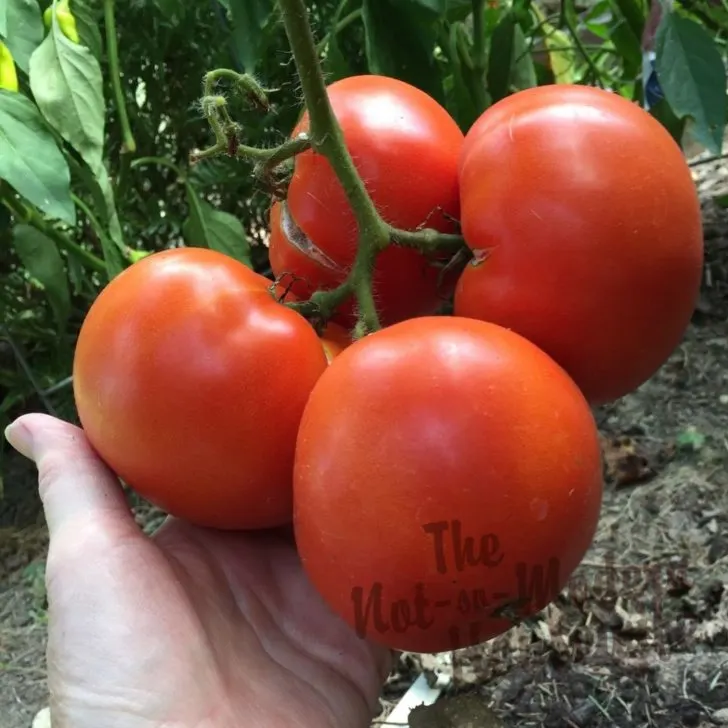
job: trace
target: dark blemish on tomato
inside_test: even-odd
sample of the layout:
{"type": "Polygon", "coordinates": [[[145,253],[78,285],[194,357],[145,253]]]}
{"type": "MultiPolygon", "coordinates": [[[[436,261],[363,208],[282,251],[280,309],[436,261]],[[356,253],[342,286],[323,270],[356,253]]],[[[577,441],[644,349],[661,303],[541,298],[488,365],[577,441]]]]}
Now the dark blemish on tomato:
{"type": "Polygon", "coordinates": [[[324,267],[332,271],[339,273],[346,273],[345,269],[338,265],[313,243],[310,239],[296,224],[291,215],[285,202],[281,202],[281,230],[290,244],[312,260],[324,267]]]}

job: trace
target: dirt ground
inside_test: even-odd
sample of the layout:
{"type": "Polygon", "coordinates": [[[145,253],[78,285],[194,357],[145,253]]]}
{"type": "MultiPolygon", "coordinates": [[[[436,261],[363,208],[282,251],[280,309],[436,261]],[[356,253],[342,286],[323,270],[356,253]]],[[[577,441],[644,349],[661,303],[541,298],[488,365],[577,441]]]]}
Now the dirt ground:
{"type": "MultiPolygon", "coordinates": [[[[415,710],[409,725],[461,728],[515,726],[596,728],[600,726],[659,727],[728,725],[728,210],[723,207],[728,189],[728,165],[723,161],[693,168],[704,202],[707,264],[703,297],[683,344],[661,371],[637,392],[597,412],[604,441],[606,487],[600,528],[591,550],[562,596],[531,624],[519,626],[488,644],[439,658],[404,654],[382,693],[382,712],[373,725],[386,725],[389,711],[421,671],[445,667],[452,673],[452,684],[434,708],[415,710]]],[[[0,728],[29,728],[36,712],[46,704],[44,655],[46,631],[43,574],[46,534],[35,490],[35,474],[22,459],[12,458],[5,479],[6,499],[0,503],[0,728]]]]}

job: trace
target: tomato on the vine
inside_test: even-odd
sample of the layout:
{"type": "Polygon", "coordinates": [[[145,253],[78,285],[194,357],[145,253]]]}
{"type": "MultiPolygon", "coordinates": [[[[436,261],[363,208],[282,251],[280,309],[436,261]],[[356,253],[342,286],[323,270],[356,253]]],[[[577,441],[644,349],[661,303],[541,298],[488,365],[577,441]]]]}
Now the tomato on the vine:
{"type": "MultiPolygon", "coordinates": [[[[410,231],[424,225],[447,233],[456,230],[453,220],[459,217],[458,163],[464,135],[448,112],[428,94],[400,80],[374,75],[347,77],[328,86],[329,98],[356,167],[377,210],[390,225],[410,231]]],[[[270,215],[270,263],[276,277],[290,272],[296,280],[292,289],[303,299],[318,289],[330,289],[343,282],[355,258],[357,246],[357,227],[353,212],[332,167],[324,157],[310,150],[297,155],[285,203],[274,202],[270,215]]],[[[415,316],[434,313],[444,295],[439,287],[440,261],[429,259],[415,250],[391,246],[379,254],[374,275],[374,293],[384,325],[415,316]]],[[[337,319],[350,325],[353,321],[354,302],[350,301],[340,307],[337,319]]],[[[308,116],[306,112],[292,132],[292,137],[308,130],[308,116]]]]}
{"type": "MultiPolygon", "coordinates": [[[[347,328],[330,320],[324,327],[320,335],[320,339],[329,363],[343,350],[353,343],[352,332],[347,328]]],[[[280,302],[297,302],[301,300],[292,292],[290,283],[285,280],[281,280],[274,284],[275,297],[280,302]]],[[[267,286],[274,285],[266,279],[267,286]]]]}
{"type": "Polygon", "coordinates": [[[134,490],[171,514],[200,525],[228,529],[250,529],[272,527],[290,522],[292,515],[292,473],[295,443],[301,414],[312,387],[328,365],[324,348],[314,329],[302,316],[279,303],[269,294],[270,281],[223,254],[200,248],[179,248],[151,255],[129,267],[109,283],[92,305],[81,328],[74,359],[73,384],[80,421],[91,444],[110,468],[134,490]]]}
{"type": "Polygon", "coordinates": [[[344,327],[333,322],[329,322],[320,336],[329,363],[335,359],[343,350],[347,348],[353,343],[350,332],[344,327]]]}
{"type": "Polygon", "coordinates": [[[331,608],[362,634],[393,649],[427,652],[450,650],[484,641],[510,628],[513,614],[526,617],[540,610],[557,596],[589,548],[598,521],[602,490],[601,454],[597,429],[589,405],[574,382],[548,355],[518,334],[486,322],[456,317],[421,317],[393,325],[353,343],[332,362],[313,389],[301,420],[294,466],[294,525],[297,545],[306,572],[331,608]]]}
{"type": "Polygon", "coordinates": [[[699,292],[703,263],[703,242],[700,205],[690,170],[679,147],[661,125],[640,107],[613,93],[583,86],[556,85],[524,90],[496,103],[478,119],[466,136],[460,167],[462,233],[476,257],[459,279],[454,306],[455,314],[492,321],[517,331],[541,347],[568,371],[593,404],[606,403],[634,390],[654,374],[676,348],[688,327],[699,292]]]}

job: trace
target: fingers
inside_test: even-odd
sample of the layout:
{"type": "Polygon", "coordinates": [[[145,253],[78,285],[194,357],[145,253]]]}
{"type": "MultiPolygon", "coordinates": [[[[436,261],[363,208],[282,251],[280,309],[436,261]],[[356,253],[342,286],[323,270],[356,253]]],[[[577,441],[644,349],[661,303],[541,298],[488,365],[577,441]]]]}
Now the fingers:
{"type": "Polygon", "coordinates": [[[94,452],[80,428],[44,414],[28,414],[17,419],[5,430],[5,437],[18,452],[34,461],[38,469],[39,490],[51,538],[61,529],[71,524],[101,518],[108,524],[110,518],[116,527],[137,529],[119,482],[94,452]]]}

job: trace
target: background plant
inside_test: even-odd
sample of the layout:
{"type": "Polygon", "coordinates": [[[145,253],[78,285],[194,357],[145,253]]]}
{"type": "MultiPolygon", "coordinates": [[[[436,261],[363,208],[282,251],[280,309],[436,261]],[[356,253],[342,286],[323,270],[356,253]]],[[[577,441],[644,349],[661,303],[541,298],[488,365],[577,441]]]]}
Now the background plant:
{"type": "MultiPolygon", "coordinates": [[[[283,142],[301,112],[301,94],[287,39],[274,0],[147,1],[79,0],[51,4],[34,0],[0,0],[0,35],[13,57],[19,87],[0,89],[0,421],[35,406],[74,420],[70,376],[74,341],[86,310],[105,283],[141,255],[175,245],[201,245],[223,251],[268,274],[265,224],[270,197],[253,176],[250,163],[222,155],[191,164],[189,159],[212,142],[200,103],[203,73],[220,66],[253,74],[270,92],[271,108],[262,108],[231,94],[227,99],[231,116],[243,126],[245,143],[266,148],[283,142]],[[76,34],[69,32],[67,13],[73,18],[76,34]]],[[[703,1],[651,7],[646,0],[606,0],[580,5],[571,0],[538,3],[534,0],[339,0],[307,3],[327,81],[361,73],[379,73],[407,80],[442,102],[465,131],[485,107],[516,90],[556,81],[599,85],[645,104],[644,55],[653,48],[660,93],[649,109],[681,142],[689,137],[714,155],[721,155],[726,116],[725,36],[728,29],[728,3],[703,1]]]]}

